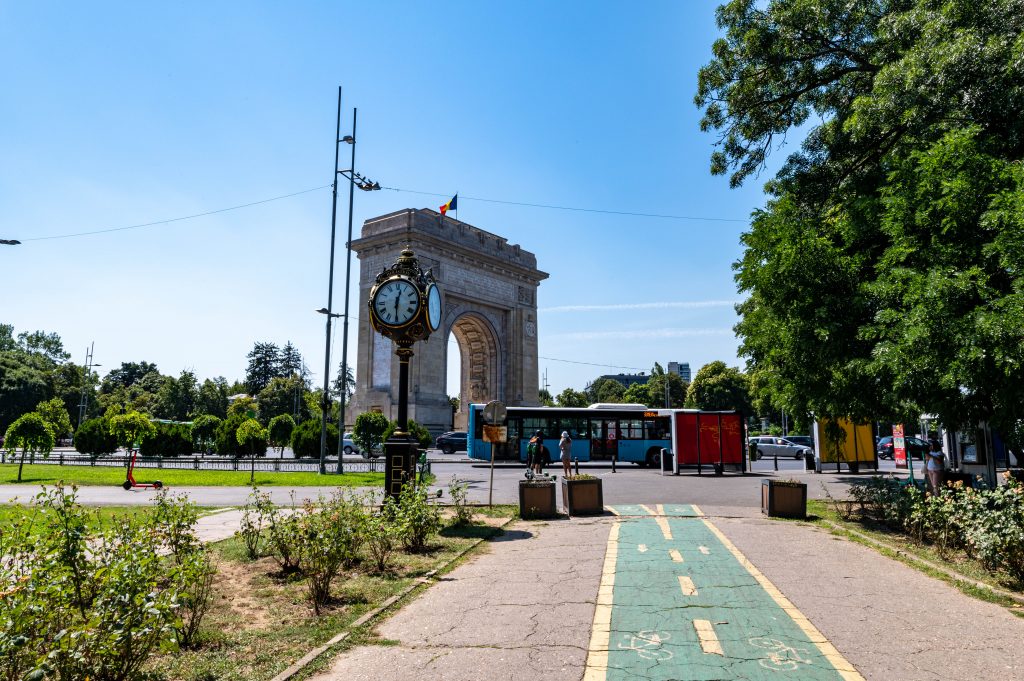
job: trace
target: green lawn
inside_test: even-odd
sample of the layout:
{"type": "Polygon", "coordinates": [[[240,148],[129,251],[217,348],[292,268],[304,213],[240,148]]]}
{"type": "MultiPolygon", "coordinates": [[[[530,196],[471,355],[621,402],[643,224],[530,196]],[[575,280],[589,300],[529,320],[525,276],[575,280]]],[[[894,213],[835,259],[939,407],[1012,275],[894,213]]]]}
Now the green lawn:
{"type": "MultiPolygon", "coordinates": [[[[121,467],[61,466],[50,464],[25,464],[21,484],[36,486],[42,484],[54,484],[61,481],[82,486],[118,486],[125,481],[125,469],[121,467]]],[[[136,468],[134,474],[137,482],[149,482],[159,480],[169,487],[194,486],[246,486],[250,484],[250,473],[246,471],[222,471],[136,468]]],[[[343,475],[321,475],[309,472],[264,472],[256,471],[255,482],[258,486],[324,486],[359,487],[382,486],[384,478],[383,473],[347,473],[343,475]]],[[[4,463],[0,468],[0,484],[12,484],[17,482],[18,465],[4,463]]]]}
{"type": "MultiPolygon", "coordinates": [[[[116,516],[131,516],[152,510],[150,507],[138,506],[121,507],[117,506],[106,506],[102,507],[86,507],[90,514],[89,527],[94,530],[101,530],[106,528],[110,525],[110,521],[116,516]]],[[[38,513],[38,509],[30,504],[31,499],[25,498],[24,505],[6,504],[0,504],[0,526],[8,526],[18,519],[38,513]]],[[[209,509],[201,509],[200,514],[209,509]]]]}

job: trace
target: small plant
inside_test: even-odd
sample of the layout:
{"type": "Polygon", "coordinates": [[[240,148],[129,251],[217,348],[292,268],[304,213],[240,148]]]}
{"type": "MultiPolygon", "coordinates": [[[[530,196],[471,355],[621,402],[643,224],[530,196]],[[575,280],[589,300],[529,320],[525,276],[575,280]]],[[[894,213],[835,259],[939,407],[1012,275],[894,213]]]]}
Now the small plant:
{"type": "Polygon", "coordinates": [[[571,477],[572,480],[576,481],[593,480],[597,480],[596,476],[589,474],[584,473],[582,474],[577,474],[571,477]]]}
{"type": "Polygon", "coordinates": [[[366,522],[366,544],[369,555],[375,570],[380,574],[389,571],[392,557],[398,546],[400,540],[399,531],[395,518],[394,504],[389,497],[380,512],[368,515],[366,522]]]}
{"type": "Polygon", "coordinates": [[[251,560],[255,560],[261,556],[260,545],[263,538],[264,521],[267,516],[273,512],[275,507],[268,493],[260,492],[257,486],[253,486],[245,507],[236,536],[240,537],[245,545],[247,557],[251,560]]]}
{"type": "Polygon", "coordinates": [[[430,504],[425,487],[416,488],[411,485],[405,485],[400,493],[396,508],[396,517],[404,546],[408,551],[419,552],[424,550],[430,538],[439,532],[441,526],[439,510],[436,506],[430,504]]]}
{"type": "Polygon", "coordinates": [[[198,519],[198,510],[185,494],[176,495],[165,489],[157,490],[155,507],[149,517],[150,526],[158,539],[167,549],[177,564],[181,565],[186,556],[199,549],[200,543],[195,530],[195,525],[198,519]]]}
{"type": "Polygon", "coordinates": [[[176,576],[178,595],[178,622],[175,626],[179,645],[184,648],[194,647],[201,623],[212,604],[212,594],[213,578],[216,572],[212,559],[207,549],[203,548],[188,554],[178,568],[176,576]]]}
{"type": "Polygon", "coordinates": [[[454,474],[448,485],[448,492],[451,499],[455,513],[453,524],[457,526],[465,525],[471,523],[473,519],[473,509],[467,504],[469,484],[465,482],[460,482],[454,474]]]}
{"type": "Polygon", "coordinates": [[[323,509],[318,508],[311,502],[307,500],[298,516],[298,527],[302,550],[301,568],[308,581],[308,596],[317,616],[330,601],[330,586],[341,567],[354,559],[353,548],[357,543],[355,536],[362,532],[362,527],[353,527],[345,517],[350,509],[346,508],[351,501],[337,494],[323,509]]]}

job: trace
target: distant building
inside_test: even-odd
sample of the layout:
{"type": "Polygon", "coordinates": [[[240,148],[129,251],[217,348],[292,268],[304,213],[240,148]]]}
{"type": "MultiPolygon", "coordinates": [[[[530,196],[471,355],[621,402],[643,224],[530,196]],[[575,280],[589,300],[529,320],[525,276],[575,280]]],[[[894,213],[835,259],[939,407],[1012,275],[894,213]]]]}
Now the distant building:
{"type": "Polygon", "coordinates": [[[668,364],[668,373],[678,375],[684,381],[688,383],[691,382],[691,372],[689,363],[670,362],[668,364]]]}
{"type": "Polygon", "coordinates": [[[643,371],[638,374],[626,374],[604,375],[600,376],[601,379],[611,379],[620,383],[627,388],[635,384],[646,384],[649,380],[650,376],[646,375],[643,371]]]}

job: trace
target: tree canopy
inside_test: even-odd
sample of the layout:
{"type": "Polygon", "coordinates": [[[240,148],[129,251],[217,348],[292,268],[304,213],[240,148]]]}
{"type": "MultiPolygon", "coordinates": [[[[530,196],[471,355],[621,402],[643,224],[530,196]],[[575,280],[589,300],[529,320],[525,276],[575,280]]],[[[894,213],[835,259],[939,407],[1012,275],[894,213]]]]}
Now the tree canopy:
{"type": "Polygon", "coordinates": [[[729,175],[734,186],[757,174],[788,135],[805,133],[803,142],[766,186],[771,198],[741,239],[745,250],[735,269],[739,290],[746,295],[737,330],[752,379],[761,396],[787,411],[867,419],[935,413],[952,427],[983,419],[1010,426],[1024,416],[1020,371],[1024,361],[1024,283],[1020,267],[1024,253],[1024,183],[1020,163],[1024,149],[1024,13],[1018,0],[876,0],[854,3],[837,0],[733,0],[719,7],[716,17],[724,35],[714,44],[712,61],[700,71],[696,102],[704,111],[701,128],[719,134],[710,170],[729,175]]]}

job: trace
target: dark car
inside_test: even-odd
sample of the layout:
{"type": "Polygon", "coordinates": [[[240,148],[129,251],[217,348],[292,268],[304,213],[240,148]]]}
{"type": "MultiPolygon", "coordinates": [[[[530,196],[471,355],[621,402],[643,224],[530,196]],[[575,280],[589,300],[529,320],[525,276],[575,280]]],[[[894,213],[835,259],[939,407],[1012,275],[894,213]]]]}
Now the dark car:
{"type": "MultiPolygon", "coordinates": [[[[905,445],[908,455],[916,459],[923,459],[925,454],[929,450],[929,446],[927,442],[918,438],[908,436],[904,438],[905,440],[905,445]]],[[[894,459],[894,452],[893,437],[889,436],[880,439],[877,446],[877,454],[880,459],[894,459]]]]}
{"type": "Polygon", "coordinates": [[[467,451],[467,433],[463,431],[452,431],[444,433],[436,438],[436,447],[446,454],[450,454],[459,451],[467,451]]]}

